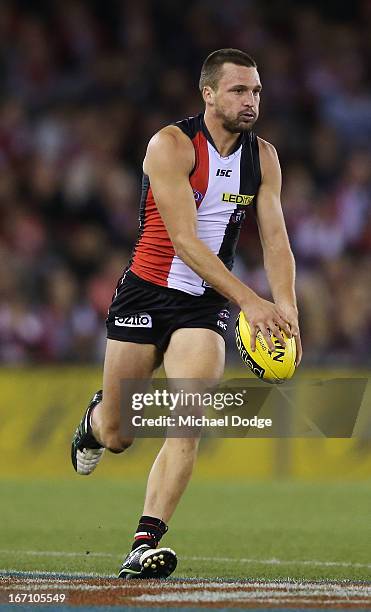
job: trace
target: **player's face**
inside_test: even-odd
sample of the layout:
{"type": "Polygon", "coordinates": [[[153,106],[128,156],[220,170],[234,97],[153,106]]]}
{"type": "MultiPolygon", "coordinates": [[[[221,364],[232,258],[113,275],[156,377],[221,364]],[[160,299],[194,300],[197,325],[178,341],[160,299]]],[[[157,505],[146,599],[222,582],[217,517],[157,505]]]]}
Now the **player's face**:
{"type": "Polygon", "coordinates": [[[232,133],[251,130],[257,119],[259,114],[260,93],[262,89],[258,72],[256,68],[241,66],[229,63],[225,63],[222,69],[222,73],[216,91],[211,90],[212,94],[208,102],[213,108],[214,114],[221,121],[224,128],[232,133]]]}

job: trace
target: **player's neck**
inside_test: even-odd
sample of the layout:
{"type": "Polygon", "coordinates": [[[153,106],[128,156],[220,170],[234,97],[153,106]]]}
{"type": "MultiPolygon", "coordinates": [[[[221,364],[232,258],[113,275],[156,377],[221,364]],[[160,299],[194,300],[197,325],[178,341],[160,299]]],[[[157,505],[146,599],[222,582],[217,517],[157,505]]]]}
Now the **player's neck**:
{"type": "Polygon", "coordinates": [[[228,156],[234,149],[236,143],[240,136],[240,133],[236,133],[236,134],[229,132],[221,125],[219,120],[211,116],[206,109],[204,116],[204,121],[207,129],[210,135],[217,150],[222,157],[228,156]]]}

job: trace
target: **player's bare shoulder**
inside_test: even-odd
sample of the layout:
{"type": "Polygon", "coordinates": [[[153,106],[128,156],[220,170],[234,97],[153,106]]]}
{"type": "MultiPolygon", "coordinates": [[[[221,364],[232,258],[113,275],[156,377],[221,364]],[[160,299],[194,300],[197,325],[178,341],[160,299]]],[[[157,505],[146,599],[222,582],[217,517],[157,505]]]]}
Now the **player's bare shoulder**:
{"type": "Polygon", "coordinates": [[[277,151],[273,144],[265,140],[260,137],[257,137],[259,149],[260,160],[262,166],[274,166],[279,165],[279,163],[277,151]]]}
{"type": "Polygon", "coordinates": [[[174,125],[169,125],[158,131],[149,141],[143,165],[143,169],[146,174],[150,174],[159,165],[165,165],[170,168],[175,168],[190,173],[194,165],[195,159],[195,151],[191,140],[180,128],[174,125]]]}
{"type": "Polygon", "coordinates": [[[277,151],[273,144],[259,137],[257,137],[259,149],[260,163],[261,166],[262,180],[264,182],[278,181],[281,182],[281,171],[277,151]]]}

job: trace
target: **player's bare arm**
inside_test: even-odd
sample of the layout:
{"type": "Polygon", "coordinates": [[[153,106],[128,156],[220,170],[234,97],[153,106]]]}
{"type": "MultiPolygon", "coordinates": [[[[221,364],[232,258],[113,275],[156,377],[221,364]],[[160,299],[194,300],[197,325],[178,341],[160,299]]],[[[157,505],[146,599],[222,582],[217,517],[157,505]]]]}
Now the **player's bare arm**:
{"type": "MultiPolygon", "coordinates": [[[[264,258],[264,265],[274,301],[282,317],[288,324],[297,346],[297,365],[299,365],[302,355],[302,351],[298,321],[298,311],[295,290],[295,260],[290,246],[285,224],[280,198],[281,188],[281,172],[277,153],[273,145],[259,138],[259,146],[262,180],[258,195],[257,212],[257,220],[264,258]]],[[[284,330],[290,337],[291,335],[286,323],[284,330]]]]}
{"type": "MultiPolygon", "coordinates": [[[[290,332],[285,319],[276,305],[261,298],[226,268],[223,263],[197,236],[197,219],[194,198],[189,179],[194,163],[194,151],[191,141],[176,126],[169,126],[156,134],[150,141],[143,167],[144,171],[149,177],[152,190],[156,203],[177,255],[193,270],[220,293],[238,305],[244,312],[248,320],[252,321],[255,333],[260,330],[265,338],[271,350],[275,349],[268,330],[274,328],[276,336],[284,346],[284,340],[280,332],[279,327],[290,332]]],[[[255,335],[253,334],[253,345],[255,349],[255,335]]]]}

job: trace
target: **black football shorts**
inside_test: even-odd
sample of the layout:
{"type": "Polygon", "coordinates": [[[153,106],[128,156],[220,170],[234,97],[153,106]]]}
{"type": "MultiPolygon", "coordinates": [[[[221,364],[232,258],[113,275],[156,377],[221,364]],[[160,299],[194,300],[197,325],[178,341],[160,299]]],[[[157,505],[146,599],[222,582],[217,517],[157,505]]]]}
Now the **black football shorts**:
{"type": "Polygon", "coordinates": [[[230,314],[228,306],[228,300],[215,292],[211,295],[194,296],[175,289],[159,286],[142,279],[129,271],[118,283],[106,321],[108,339],[145,344],[153,344],[162,351],[166,350],[173,332],[180,328],[204,328],[214,330],[224,338],[226,333],[230,314]]]}

